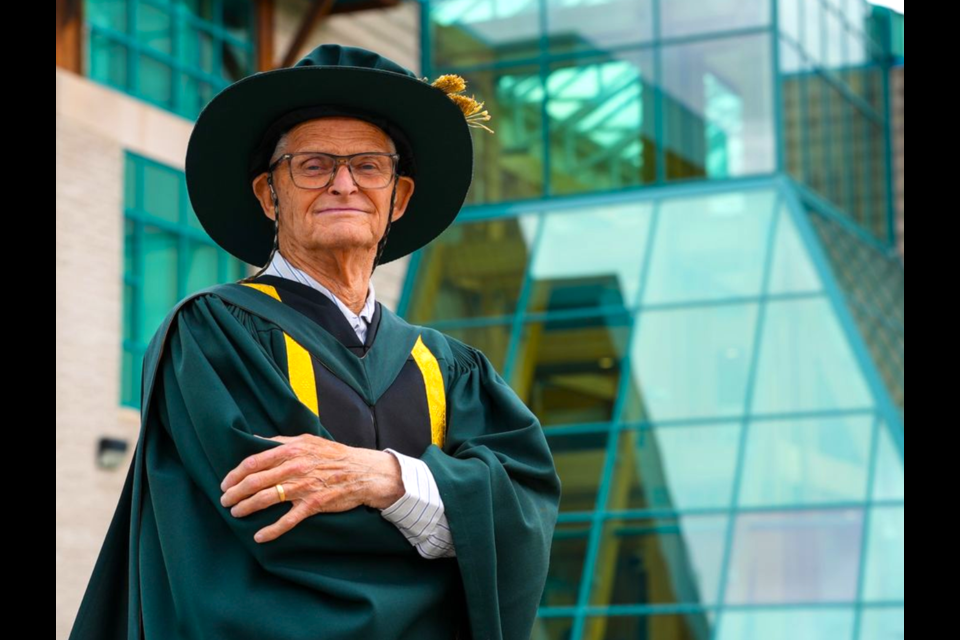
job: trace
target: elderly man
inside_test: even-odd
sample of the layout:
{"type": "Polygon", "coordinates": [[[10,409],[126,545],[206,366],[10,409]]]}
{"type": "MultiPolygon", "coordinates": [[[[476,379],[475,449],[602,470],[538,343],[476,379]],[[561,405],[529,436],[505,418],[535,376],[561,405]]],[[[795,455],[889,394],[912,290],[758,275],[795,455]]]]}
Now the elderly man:
{"type": "Polygon", "coordinates": [[[154,335],[144,359],[141,432],[124,488],[70,639],[381,640],[529,640],[546,579],[561,486],[541,425],[480,350],[433,329],[408,323],[376,301],[370,277],[377,266],[425,246],[455,219],[472,178],[472,142],[468,128],[489,117],[463,91],[463,78],[444,75],[432,84],[384,57],[363,49],[323,44],[291,68],[256,74],[224,89],[199,115],[187,153],[187,182],[193,208],[208,234],[226,250],[262,268],[255,276],[195,292],[175,305],[154,335]]]}

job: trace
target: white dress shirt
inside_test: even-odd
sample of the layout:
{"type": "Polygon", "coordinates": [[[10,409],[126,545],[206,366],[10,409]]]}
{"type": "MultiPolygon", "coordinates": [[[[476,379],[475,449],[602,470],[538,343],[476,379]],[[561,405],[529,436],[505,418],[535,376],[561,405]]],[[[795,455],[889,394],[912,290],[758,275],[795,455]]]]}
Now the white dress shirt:
{"type": "MultiPolygon", "coordinates": [[[[423,557],[431,559],[456,556],[455,550],[441,497],[433,475],[428,466],[423,460],[403,454],[391,448],[385,450],[395,456],[400,464],[405,494],[394,503],[380,510],[383,517],[394,524],[423,557]]],[[[262,274],[288,278],[305,284],[321,292],[333,301],[352,325],[362,343],[366,343],[366,333],[375,311],[375,294],[373,282],[369,282],[366,302],[359,315],[346,306],[329,290],[304,271],[292,265],[277,251],[268,267],[262,274]]]]}

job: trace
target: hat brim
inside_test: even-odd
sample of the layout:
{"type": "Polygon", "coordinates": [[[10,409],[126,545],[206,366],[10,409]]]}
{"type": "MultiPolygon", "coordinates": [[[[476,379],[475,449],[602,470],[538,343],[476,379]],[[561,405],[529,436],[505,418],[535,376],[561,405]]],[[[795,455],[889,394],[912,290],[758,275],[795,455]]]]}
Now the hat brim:
{"type": "Polygon", "coordinates": [[[473,141],[464,114],[444,92],[420,79],[371,68],[306,66],[283,68],[257,73],[231,84],[215,96],[199,114],[190,137],[185,160],[185,175],[189,198],[200,223],[209,236],[228,252],[251,265],[265,266],[273,245],[273,222],[265,214],[248,178],[248,162],[267,126],[283,114],[299,107],[320,104],[352,106],[386,118],[403,130],[409,140],[416,162],[415,188],[404,215],[393,222],[379,264],[389,263],[426,245],[446,229],[460,212],[473,177],[473,141]]]}

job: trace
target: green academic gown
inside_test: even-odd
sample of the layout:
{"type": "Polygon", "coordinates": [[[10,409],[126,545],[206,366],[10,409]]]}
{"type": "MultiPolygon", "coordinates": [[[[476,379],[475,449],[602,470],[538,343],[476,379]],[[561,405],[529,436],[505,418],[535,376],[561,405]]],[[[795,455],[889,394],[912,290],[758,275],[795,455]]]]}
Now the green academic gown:
{"type": "Polygon", "coordinates": [[[144,357],[140,433],[119,501],[75,621],[69,640],[453,640],[529,640],[545,583],[562,486],[540,423],[479,350],[433,329],[410,324],[378,303],[377,332],[358,350],[324,323],[280,279],[262,276],[253,282],[214,285],[184,298],[168,314],[151,341],[144,357]],[[340,442],[352,437],[351,425],[368,430],[357,446],[390,447],[421,458],[435,476],[455,547],[455,558],[424,559],[395,525],[370,506],[313,515],[273,541],[257,544],[252,535],[280,519],[291,507],[280,503],[238,519],[220,504],[222,479],[246,457],[280,445],[270,436],[308,433],[340,442]],[[404,440],[401,432],[414,430],[422,434],[404,440]],[[363,421],[356,407],[369,409],[363,421]]]}

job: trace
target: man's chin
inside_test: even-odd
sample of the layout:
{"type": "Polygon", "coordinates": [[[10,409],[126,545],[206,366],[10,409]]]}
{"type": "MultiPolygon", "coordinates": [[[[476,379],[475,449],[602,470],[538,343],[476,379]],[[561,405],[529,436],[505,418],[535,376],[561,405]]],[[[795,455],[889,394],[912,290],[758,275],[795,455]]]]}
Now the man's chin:
{"type": "Polygon", "coordinates": [[[353,231],[343,229],[344,225],[335,225],[341,229],[331,227],[320,230],[313,234],[312,241],[307,243],[305,247],[310,251],[321,252],[351,250],[355,250],[359,252],[369,251],[372,246],[375,250],[377,239],[371,239],[369,228],[358,228],[353,231]]]}

